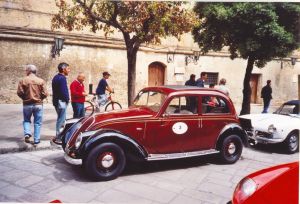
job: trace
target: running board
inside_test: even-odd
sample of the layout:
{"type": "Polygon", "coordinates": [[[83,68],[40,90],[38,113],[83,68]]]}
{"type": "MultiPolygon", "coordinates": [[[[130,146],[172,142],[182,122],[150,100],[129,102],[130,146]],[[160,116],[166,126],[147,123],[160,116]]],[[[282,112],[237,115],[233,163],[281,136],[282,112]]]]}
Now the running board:
{"type": "Polygon", "coordinates": [[[162,160],[177,159],[191,157],[200,156],[202,155],[215,154],[220,152],[214,149],[210,149],[208,150],[197,151],[189,152],[179,153],[161,154],[149,154],[149,156],[145,159],[148,161],[162,160]]]}

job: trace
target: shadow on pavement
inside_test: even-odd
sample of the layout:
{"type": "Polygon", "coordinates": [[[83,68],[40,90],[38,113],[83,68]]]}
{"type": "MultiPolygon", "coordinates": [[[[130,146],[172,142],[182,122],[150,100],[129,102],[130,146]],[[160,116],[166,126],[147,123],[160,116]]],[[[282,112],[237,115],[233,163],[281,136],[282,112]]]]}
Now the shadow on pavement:
{"type": "MultiPolygon", "coordinates": [[[[169,170],[176,170],[197,167],[205,166],[211,164],[219,164],[218,160],[215,155],[208,155],[206,156],[198,157],[182,159],[167,160],[163,161],[139,162],[127,162],[124,172],[120,176],[121,179],[124,176],[144,174],[151,173],[168,171],[169,170]]],[[[57,180],[64,182],[72,181],[81,182],[95,182],[95,181],[88,176],[84,170],[84,166],[75,166],[68,163],[64,160],[63,156],[57,157],[54,160],[48,157],[43,158],[42,163],[47,164],[50,162],[53,162],[52,166],[54,166],[56,171],[53,173],[53,177],[57,180]]],[[[98,182],[102,181],[97,181],[98,182]]]]}
{"type": "Polygon", "coordinates": [[[281,154],[287,154],[282,144],[262,144],[258,143],[260,144],[252,145],[251,144],[250,149],[264,153],[268,153],[270,154],[274,153],[281,154]]]}

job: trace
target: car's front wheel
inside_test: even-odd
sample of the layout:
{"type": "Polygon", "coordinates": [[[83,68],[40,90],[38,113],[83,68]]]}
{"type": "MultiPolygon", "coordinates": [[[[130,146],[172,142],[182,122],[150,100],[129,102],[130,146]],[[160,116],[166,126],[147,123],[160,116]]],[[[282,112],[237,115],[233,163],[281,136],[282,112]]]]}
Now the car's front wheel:
{"type": "Polygon", "coordinates": [[[125,154],[122,148],[116,144],[112,143],[102,143],[91,150],[87,156],[83,161],[84,167],[88,175],[97,180],[111,180],[117,178],[123,171],[126,163],[126,159],[125,154]]]}
{"type": "Polygon", "coordinates": [[[286,148],[287,153],[292,154],[298,151],[299,149],[299,133],[297,132],[293,132],[289,134],[286,139],[284,143],[284,144],[286,148]]]}
{"type": "Polygon", "coordinates": [[[220,150],[220,158],[223,163],[231,164],[236,162],[240,157],[242,152],[243,146],[242,141],[240,137],[236,135],[229,135],[223,139],[222,144],[220,150]]]}

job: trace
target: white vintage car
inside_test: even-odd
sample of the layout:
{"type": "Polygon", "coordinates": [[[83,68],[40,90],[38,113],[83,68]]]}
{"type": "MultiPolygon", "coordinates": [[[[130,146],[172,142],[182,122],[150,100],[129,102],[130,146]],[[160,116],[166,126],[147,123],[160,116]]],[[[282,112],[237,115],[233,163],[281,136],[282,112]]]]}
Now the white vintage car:
{"type": "Polygon", "coordinates": [[[282,143],[284,147],[288,153],[294,153],[298,151],[299,147],[300,118],[300,100],[293,100],[285,103],[272,114],[251,114],[239,116],[241,124],[244,129],[247,133],[251,142],[268,144],[271,143],[282,143]]]}

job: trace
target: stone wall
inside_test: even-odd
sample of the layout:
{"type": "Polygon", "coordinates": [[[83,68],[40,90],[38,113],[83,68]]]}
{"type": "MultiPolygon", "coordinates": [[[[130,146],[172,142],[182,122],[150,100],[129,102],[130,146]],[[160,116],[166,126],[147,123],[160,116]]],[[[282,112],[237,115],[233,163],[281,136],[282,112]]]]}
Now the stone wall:
{"type": "MultiPolygon", "coordinates": [[[[102,32],[92,33],[87,30],[81,31],[67,32],[63,29],[56,31],[50,31],[50,20],[57,9],[53,0],[38,1],[34,0],[0,0],[0,97],[0,103],[20,103],[21,101],[16,94],[16,90],[19,79],[24,75],[24,64],[36,64],[39,69],[38,75],[47,81],[48,90],[51,94],[51,80],[57,71],[57,65],[64,61],[70,64],[72,70],[68,79],[69,83],[74,79],[79,71],[83,71],[86,75],[86,90],[89,82],[94,84],[95,89],[103,71],[109,71],[112,75],[108,83],[114,88],[116,93],[114,98],[119,101],[125,106],[127,105],[127,61],[124,42],[121,36],[118,32],[108,38],[104,38],[102,32]],[[55,36],[61,36],[65,38],[65,44],[60,56],[55,58],[49,56],[53,45],[55,36]]],[[[247,61],[240,59],[230,60],[227,52],[210,53],[205,56],[201,56],[197,64],[185,64],[185,56],[192,53],[192,49],[198,49],[195,45],[190,34],[185,34],[180,42],[173,38],[164,39],[161,46],[143,45],[137,55],[137,62],[136,91],[148,85],[148,65],[157,60],[166,66],[165,75],[165,84],[182,84],[188,79],[190,74],[197,74],[197,79],[202,71],[219,72],[219,78],[226,78],[231,97],[235,103],[241,103],[242,99],[243,80],[247,61]],[[167,63],[167,51],[176,51],[173,63],[167,63]],[[179,69],[180,77],[176,77],[179,69]]],[[[288,58],[282,61],[276,60],[269,63],[262,69],[254,68],[253,73],[260,74],[258,92],[265,83],[267,79],[271,79],[274,93],[273,103],[280,103],[287,100],[298,98],[298,77],[300,73],[300,61],[292,66],[288,58]]],[[[52,102],[50,97],[48,102],[52,102]]],[[[257,102],[261,102],[260,98],[257,102]]]]}

